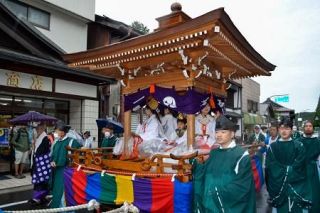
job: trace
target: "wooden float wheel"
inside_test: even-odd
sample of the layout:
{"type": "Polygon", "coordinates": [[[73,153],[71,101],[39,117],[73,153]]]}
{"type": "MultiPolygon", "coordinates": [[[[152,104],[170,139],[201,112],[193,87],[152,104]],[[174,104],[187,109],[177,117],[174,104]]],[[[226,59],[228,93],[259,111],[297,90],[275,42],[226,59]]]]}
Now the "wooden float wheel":
{"type": "Polygon", "coordinates": [[[101,165],[102,164],[102,160],[101,156],[95,156],[94,159],[94,164],[97,165],[101,165]]]}

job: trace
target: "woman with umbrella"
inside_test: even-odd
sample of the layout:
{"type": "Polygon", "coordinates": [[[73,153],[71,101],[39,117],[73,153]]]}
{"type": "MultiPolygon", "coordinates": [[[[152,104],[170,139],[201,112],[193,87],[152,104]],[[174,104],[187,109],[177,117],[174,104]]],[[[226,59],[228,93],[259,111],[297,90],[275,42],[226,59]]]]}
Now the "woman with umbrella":
{"type": "Polygon", "coordinates": [[[68,159],[67,155],[68,155],[67,147],[76,148],[80,148],[81,146],[76,139],[71,138],[67,136],[68,131],[70,130],[70,126],[67,125],[62,122],[57,122],[56,128],[56,132],[58,135],[58,139],[54,144],[52,150],[51,165],[53,169],[52,182],[52,193],[53,197],[50,206],[52,208],[64,207],[64,201],[63,197],[64,191],[64,170],[68,163],[68,159]]]}

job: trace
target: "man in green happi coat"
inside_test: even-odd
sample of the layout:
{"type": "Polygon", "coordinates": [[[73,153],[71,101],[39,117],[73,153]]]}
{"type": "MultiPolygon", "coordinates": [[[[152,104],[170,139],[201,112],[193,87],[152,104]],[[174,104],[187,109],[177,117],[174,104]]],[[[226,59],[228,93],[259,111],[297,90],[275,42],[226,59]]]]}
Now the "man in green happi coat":
{"type": "Polygon", "coordinates": [[[298,130],[297,126],[293,126],[292,131],[293,129],[292,134],[292,139],[295,140],[300,138],[301,136],[300,132],[298,130]]]}
{"type": "Polygon", "coordinates": [[[250,158],[248,152],[239,146],[237,146],[234,139],[236,127],[230,120],[223,116],[220,116],[216,123],[216,141],[221,147],[217,149],[211,150],[209,157],[203,164],[195,160],[193,162],[194,188],[194,201],[193,212],[210,213],[220,212],[229,213],[247,213],[256,212],[256,198],[252,171],[250,158]]]}
{"type": "Polygon", "coordinates": [[[52,180],[52,193],[53,197],[49,207],[53,208],[57,208],[65,206],[64,203],[64,170],[68,164],[68,159],[67,155],[68,155],[67,147],[75,148],[79,148],[81,147],[80,143],[76,140],[67,136],[68,131],[70,130],[70,126],[65,125],[63,122],[58,122],[56,126],[56,131],[58,138],[54,143],[52,150],[51,165],[53,169],[52,180]]]}
{"type": "Polygon", "coordinates": [[[267,190],[269,193],[270,201],[273,208],[273,212],[284,213],[292,212],[297,213],[308,212],[311,206],[311,195],[310,190],[307,189],[307,177],[305,167],[306,152],[303,144],[296,140],[292,140],[291,136],[292,132],[292,122],[289,117],[284,117],[279,124],[279,129],[280,139],[271,144],[267,152],[266,161],[266,180],[267,190]]]}
{"type": "Polygon", "coordinates": [[[310,212],[313,213],[320,213],[320,182],[318,170],[317,165],[317,159],[320,153],[320,141],[317,137],[313,135],[314,132],[313,123],[309,121],[306,121],[304,125],[304,133],[300,139],[299,139],[303,144],[305,148],[306,152],[306,159],[307,179],[309,188],[312,192],[312,206],[310,212]]]}
{"type": "Polygon", "coordinates": [[[101,144],[101,148],[114,147],[117,141],[119,140],[118,137],[115,136],[113,132],[113,126],[110,124],[107,125],[107,126],[103,128],[104,137],[102,142],[101,144]]]}

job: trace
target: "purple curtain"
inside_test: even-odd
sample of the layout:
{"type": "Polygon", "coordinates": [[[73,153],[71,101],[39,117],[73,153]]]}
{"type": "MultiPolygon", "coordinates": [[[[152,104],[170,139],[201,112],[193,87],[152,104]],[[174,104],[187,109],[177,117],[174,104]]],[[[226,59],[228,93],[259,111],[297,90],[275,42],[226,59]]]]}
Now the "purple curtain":
{"type": "MultiPolygon", "coordinates": [[[[151,95],[162,105],[167,106],[173,110],[187,114],[194,114],[200,111],[206,104],[210,98],[210,94],[203,93],[197,92],[193,89],[189,89],[184,95],[180,95],[173,89],[169,89],[155,86],[155,93],[151,95]]],[[[146,100],[150,95],[149,88],[140,90],[138,92],[125,96],[125,111],[133,110],[146,104],[146,100]]],[[[214,96],[215,103],[216,107],[224,113],[224,108],[225,98],[216,96],[214,96]]]]}

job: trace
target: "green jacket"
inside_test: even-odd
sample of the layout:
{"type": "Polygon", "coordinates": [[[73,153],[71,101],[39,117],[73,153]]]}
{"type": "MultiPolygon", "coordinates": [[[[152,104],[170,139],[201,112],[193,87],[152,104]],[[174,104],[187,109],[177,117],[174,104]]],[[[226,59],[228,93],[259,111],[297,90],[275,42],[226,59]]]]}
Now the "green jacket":
{"type": "Polygon", "coordinates": [[[14,146],[16,150],[23,152],[29,151],[30,149],[30,145],[29,136],[27,130],[24,128],[20,128],[15,134],[14,132],[13,139],[12,137],[11,142],[14,146]]]}
{"type": "Polygon", "coordinates": [[[306,152],[305,151],[306,159],[305,165],[307,170],[307,180],[309,189],[312,193],[312,207],[310,211],[312,213],[319,213],[320,211],[320,179],[317,167],[317,159],[320,154],[320,140],[316,137],[302,137],[298,140],[304,145],[306,152]]]}
{"type": "Polygon", "coordinates": [[[228,213],[241,212],[252,213],[256,212],[256,197],[250,158],[248,154],[244,155],[245,150],[238,146],[226,149],[211,150],[209,158],[203,165],[194,160],[193,169],[194,193],[193,212],[210,213],[218,213],[223,212],[228,213]]]}
{"type": "Polygon", "coordinates": [[[266,184],[270,199],[273,207],[277,208],[277,213],[285,213],[289,212],[289,205],[291,200],[292,212],[300,212],[304,208],[310,208],[311,204],[311,194],[307,186],[307,175],[305,167],[306,154],[305,149],[302,143],[296,140],[284,141],[280,141],[278,140],[270,145],[266,157],[266,166],[265,170],[266,176],[266,184]]]}
{"type": "Polygon", "coordinates": [[[70,145],[71,142],[71,148],[80,148],[81,146],[79,142],[75,139],[74,139],[67,137],[62,140],[56,140],[53,146],[52,151],[51,161],[54,161],[56,165],[56,167],[63,167],[67,166],[68,162],[68,156],[67,158],[68,152],[66,149],[66,147],[70,145]]]}
{"type": "MultiPolygon", "coordinates": [[[[255,142],[257,140],[255,134],[252,134],[249,138],[247,142],[245,143],[248,144],[253,144],[253,142],[255,142]]],[[[265,142],[265,136],[261,133],[259,133],[258,138],[258,142],[265,142]]]]}
{"type": "Polygon", "coordinates": [[[109,137],[108,138],[106,137],[105,136],[101,144],[101,148],[112,147],[114,147],[118,139],[115,135],[113,135],[109,137]]]}

